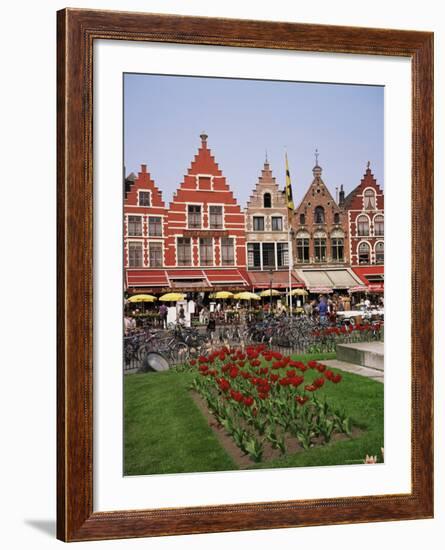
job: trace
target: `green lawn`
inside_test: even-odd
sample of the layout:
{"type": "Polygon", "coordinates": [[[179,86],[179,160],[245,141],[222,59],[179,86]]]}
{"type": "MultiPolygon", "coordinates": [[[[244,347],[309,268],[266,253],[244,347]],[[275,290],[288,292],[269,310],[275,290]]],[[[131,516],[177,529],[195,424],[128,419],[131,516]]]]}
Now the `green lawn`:
{"type": "MultiPolygon", "coordinates": [[[[193,401],[187,389],[194,374],[170,371],[162,373],[132,374],[124,376],[125,475],[133,475],[231,470],[236,470],[237,466],[222,447],[193,401]]],[[[329,396],[329,402],[336,407],[344,408],[355,424],[364,430],[360,437],[356,439],[336,442],[266,463],[252,464],[252,468],[260,468],[325,465],[358,463],[368,454],[379,454],[383,443],[383,384],[357,375],[341,372],[343,379],[339,385],[330,384],[317,391],[317,397],[329,396]]],[[[334,358],[335,354],[317,355],[293,357],[301,360],[334,358]]],[[[319,374],[307,370],[306,377],[308,381],[319,374]]]]}
{"type": "Polygon", "coordinates": [[[187,389],[194,375],[189,373],[162,372],[164,373],[132,374],[124,377],[124,432],[125,450],[124,471],[125,475],[140,475],[154,473],[175,473],[226,470],[237,469],[236,465],[219,444],[211,429],[191,398],[187,389]]]}

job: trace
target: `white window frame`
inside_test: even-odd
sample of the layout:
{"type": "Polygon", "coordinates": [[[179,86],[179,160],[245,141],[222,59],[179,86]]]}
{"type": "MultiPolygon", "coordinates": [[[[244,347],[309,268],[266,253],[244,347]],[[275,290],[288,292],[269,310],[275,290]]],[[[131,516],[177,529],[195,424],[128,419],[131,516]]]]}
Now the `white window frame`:
{"type": "Polygon", "coordinates": [[[163,215],[155,214],[147,214],[147,236],[150,237],[157,237],[159,238],[164,236],[164,217],[163,215]],[[160,218],[161,220],[161,234],[159,235],[151,235],[150,232],[150,218],[160,218]]]}
{"type": "Polygon", "coordinates": [[[126,239],[126,253],[127,253],[126,257],[127,261],[126,260],[127,268],[130,269],[136,269],[144,267],[148,267],[146,266],[145,257],[145,249],[146,251],[145,243],[143,238],[138,238],[140,239],[126,239]],[[142,251],[142,265],[140,266],[131,266],[130,263],[130,243],[137,243],[141,245],[142,251]]]}
{"type": "Polygon", "coordinates": [[[384,229],[383,234],[376,234],[375,229],[376,218],[377,218],[381,217],[383,220],[383,225],[385,225],[385,223],[384,214],[379,212],[375,214],[372,220],[373,232],[373,234],[375,237],[382,238],[384,237],[385,230],[384,229]]]}
{"type": "MultiPolygon", "coordinates": [[[[193,239],[190,237],[185,237],[182,235],[176,235],[176,244],[175,242],[176,250],[176,267],[193,267],[193,239]],[[190,249],[190,264],[179,264],[179,252],[178,239],[189,239],[190,243],[189,247],[190,249]]],[[[199,249],[198,252],[199,254],[199,249]]]]}
{"type": "Polygon", "coordinates": [[[220,230],[224,230],[226,229],[225,224],[225,205],[221,203],[207,203],[207,227],[208,229],[216,231],[220,230]],[[222,227],[220,228],[211,228],[210,223],[210,207],[212,206],[218,206],[222,208],[222,227]]]}
{"type": "Polygon", "coordinates": [[[143,214],[127,213],[126,216],[126,229],[125,236],[130,238],[135,237],[144,237],[144,220],[145,216],[143,214]],[[141,222],[141,234],[139,235],[131,235],[129,232],[129,217],[136,217],[140,218],[141,222]]]}
{"type": "Polygon", "coordinates": [[[156,240],[150,239],[147,242],[147,262],[149,267],[156,268],[163,268],[165,263],[164,252],[164,242],[160,240],[156,240]],[[159,266],[153,266],[151,265],[150,252],[150,247],[152,243],[160,244],[161,246],[161,265],[159,266]]]}
{"type": "Polygon", "coordinates": [[[144,189],[138,189],[137,192],[137,206],[140,207],[145,208],[149,208],[153,207],[152,200],[152,193],[150,190],[144,189]],[[150,194],[149,195],[149,200],[150,204],[148,206],[146,205],[141,205],[140,202],[140,194],[141,192],[150,194]]]}
{"type": "Polygon", "coordinates": [[[197,238],[198,258],[198,265],[203,268],[215,267],[216,263],[215,258],[215,238],[210,236],[206,237],[205,236],[197,238]],[[201,253],[200,240],[203,239],[210,239],[212,242],[212,264],[208,265],[202,265],[201,260],[201,253]]]}
{"type": "Polygon", "coordinates": [[[370,265],[374,263],[373,260],[373,248],[371,244],[368,240],[364,239],[363,239],[358,242],[356,249],[357,263],[358,266],[363,265],[367,265],[365,264],[360,264],[360,254],[359,250],[360,246],[364,243],[368,245],[369,249],[369,263],[370,265]]]}
{"type": "Polygon", "coordinates": [[[362,207],[364,211],[368,212],[377,210],[377,194],[376,190],[372,187],[367,186],[363,191],[362,196],[362,207]],[[365,205],[365,199],[366,199],[365,195],[368,190],[372,191],[374,195],[374,208],[370,209],[366,208],[365,205]]]}
{"type": "Polygon", "coordinates": [[[186,202],[185,204],[186,206],[186,210],[185,208],[186,214],[186,229],[190,230],[197,229],[195,230],[204,229],[204,203],[194,202],[186,202]],[[189,206],[200,206],[201,210],[201,227],[197,228],[193,228],[189,227],[189,212],[188,210],[189,206]]]}
{"type": "Polygon", "coordinates": [[[371,220],[370,216],[366,213],[364,212],[360,212],[362,213],[358,214],[355,220],[355,224],[356,228],[355,235],[358,237],[370,237],[371,235],[371,220]],[[366,235],[361,235],[358,228],[359,226],[359,218],[360,218],[363,217],[367,218],[368,222],[368,234],[366,235]]]}

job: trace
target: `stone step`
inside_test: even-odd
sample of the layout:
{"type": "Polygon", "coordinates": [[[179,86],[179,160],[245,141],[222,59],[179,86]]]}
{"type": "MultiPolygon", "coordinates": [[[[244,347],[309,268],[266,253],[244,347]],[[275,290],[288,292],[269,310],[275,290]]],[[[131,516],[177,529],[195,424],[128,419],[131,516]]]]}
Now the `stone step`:
{"type": "Polygon", "coordinates": [[[382,383],[384,383],[384,375],[383,371],[354,364],[342,361],[336,360],[324,360],[321,362],[330,368],[335,368],[347,372],[367,377],[382,383]]]}
{"type": "Polygon", "coordinates": [[[336,349],[337,353],[337,360],[348,363],[382,371],[384,370],[384,342],[362,342],[364,343],[344,344],[339,344],[336,349]]]}

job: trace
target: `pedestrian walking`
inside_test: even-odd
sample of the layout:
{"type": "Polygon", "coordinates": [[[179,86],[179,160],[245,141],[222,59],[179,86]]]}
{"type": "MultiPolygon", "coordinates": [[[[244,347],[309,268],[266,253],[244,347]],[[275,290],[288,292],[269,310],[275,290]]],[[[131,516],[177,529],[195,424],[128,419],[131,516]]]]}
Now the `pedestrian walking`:
{"type": "Polygon", "coordinates": [[[161,327],[165,329],[166,327],[167,329],[167,317],[168,309],[166,305],[162,303],[159,309],[159,315],[161,327]]]}

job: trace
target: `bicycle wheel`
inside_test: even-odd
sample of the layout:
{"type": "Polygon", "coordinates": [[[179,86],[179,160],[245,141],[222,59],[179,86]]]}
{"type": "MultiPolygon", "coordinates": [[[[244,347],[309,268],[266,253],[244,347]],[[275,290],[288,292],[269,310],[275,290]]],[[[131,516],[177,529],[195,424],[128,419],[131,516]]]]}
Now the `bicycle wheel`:
{"type": "Polygon", "coordinates": [[[177,342],[173,347],[171,351],[171,355],[172,363],[178,364],[182,364],[188,361],[190,356],[188,345],[183,342],[177,342]]]}

